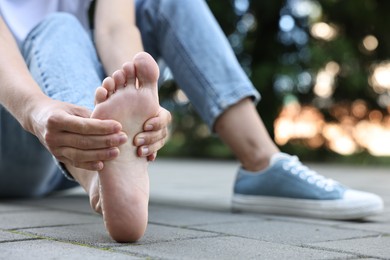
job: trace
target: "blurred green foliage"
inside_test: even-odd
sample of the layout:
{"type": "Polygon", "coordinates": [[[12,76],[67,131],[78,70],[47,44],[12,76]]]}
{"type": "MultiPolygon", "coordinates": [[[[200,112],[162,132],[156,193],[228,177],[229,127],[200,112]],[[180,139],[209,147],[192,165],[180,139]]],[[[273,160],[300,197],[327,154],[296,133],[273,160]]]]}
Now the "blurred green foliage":
{"type": "MultiPolygon", "coordinates": [[[[328,121],[337,121],[330,112],[331,106],[338,103],[350,103],[357,99],[365,101],[370,109],[377,109],[386,115],[388,106],[377,101],[379,96],[390,96],[389,92],[379,93],[375,92],[368,82],[369,76],[372,71],[372,65],[389,58],[390,44],[390,34],[387,33],[390,17],[387,13],[390,7],[390,1],[380,0],[326,0],[322,1],[302,0],[278,0],[268,1],[232,0],[228,1],[208,0],[207,2],[223,30],[230,41],[239,61],[262,96],[258,109],[267,128],[272,136],[274,132],[274,121],[286,101],[292,96],[302,104],[309,104],[318,108],[328,121]],[[335,89],[330,97],[320,99],[313,92],[315,75],[330,61],[335,62],[340,66],[340,72],[335,79],[335,89]],[[313,24],[322,22],[334,26],[337,30],[337,34],[331,41],[314,37],[310,31],[313,24]],[[375,35],[380,45],[373,51],[368,51],[363,48],[362,41],[368,35],[375,35]]],[[[221,158],[233,158],[232,154],[218,138],[209,132],[194,111],[190,104],[182,104],[174,102],[174,97],[178,87],[172,80],[164,83],[161,89],[161,103],[171,110],[174,117],[171,139],[161,151],[159,155],[168,156],[204,157],[221,158]]],[[[343,161],[357,161],[362,162],[383,161],[387,158],[372,159],[365,151],[342,157],[324,147],[317,149],[309,148],[298,142],[290,142],[281,148],[285,151],[296,154],[306,159],[321,160],[327,159],[343,161]]]]}

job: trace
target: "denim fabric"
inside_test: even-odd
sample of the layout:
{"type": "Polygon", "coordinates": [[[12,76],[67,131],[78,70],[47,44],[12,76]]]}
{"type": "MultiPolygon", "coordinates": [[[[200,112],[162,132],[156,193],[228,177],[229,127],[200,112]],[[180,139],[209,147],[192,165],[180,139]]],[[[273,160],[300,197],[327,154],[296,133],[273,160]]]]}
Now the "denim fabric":
{"type": "Polygon", "coordinates": [[[227,40],[207,6],[204,0],[138,0],[137,5],[137,24],[141,32],[145,50],[150,53],[156,58],[162,57],[171,70],[175,80],[188,97],[195,108],[211,130],[215,121],[227,108],[246,97],[250,97],[258,101],[260,96],[240,66],[227,40]]]}
{"type": "Polygon", "coordinates": [[[0,106],[0,198],[9,197],[33,197],[43,195],[59,186],[63,177],[53,160],[51,154],[44,148],[36,137],[25,131],[20,125],[4,108],[0,106]]]}
{"type": "MultiPolygon", "coordinates": [[[[230,106],[247,97],[257,101],[260,97],[239,65],[223,33],[203,0],[144,0],[136,2],[137,24],[141,32],[145,50],[157,59],[162,58],[170,68],[176,80],[207,124],[212,128],[217,117],[230,106]]],[[[44,92],[52,98],[93,109],[94,94],[96,87],[100,85],[104,76],[104,72],[97,56],[95,48],[90,36],[75,17],[66,13],[53,13],[32,30],[23,44],[22,52],[31,74],[44,92]]],[[[35,137],[24,131],[16,121],[0,105],[0,197],[9,196],[38,196],[46,194],[56,189],[74,185],[64,178],[52,157],[35,137]]]]}
{"type": "Polygon", "coordinates": [[[54,99],[86,107],[93,111],[94,105],[94,96],[96,88],[101,85],[104,73],[90,36],[74,16],[66,13],[53,13],[30,32],[22,47],[23,54],[30,71],[34,78],[45,94],[54,99]]]}
{"type": "MultiPolygon", "coordinates": [[[[45,94],[54,99],[71,103],[93,109],[94,95],[95,89],[99,86],[104,75],[88,33],[72,15],[64,13],[56,13],[49,16],[30,32],[22,47],[22,53],[30,72],[45,94]]],[[[0,107],[1,116],[0,121],[0,197],[32,197],[41,196],[55,190],[76,186],[77,183],[69,181],[62,175],[57,163],[49,152],[42,146],[37,138],[24,130],[19,124],[4,108],[0,107]]]]}

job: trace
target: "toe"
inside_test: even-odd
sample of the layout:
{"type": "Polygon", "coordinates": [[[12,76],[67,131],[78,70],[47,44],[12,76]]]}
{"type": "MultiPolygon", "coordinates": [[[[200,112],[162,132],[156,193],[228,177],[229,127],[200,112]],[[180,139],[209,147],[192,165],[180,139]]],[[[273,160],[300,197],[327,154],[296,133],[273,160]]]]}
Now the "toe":
{"type": "Polygon", "coordinates": [[[111,77],[107,77],[103,80],[102,87],[106,89],[107,91],[106,97],[110,96],[111,94],[115,92],[115,82],[113,78],[111,77]]]}
{"type": "Polygon", "coordinates": [[[113,73],[112,77],[114,80],[115,90],[117,90],[121,88],[124,88],[126,84],[126,78],[124,72],[122,70],[118,70],[113,73]]]}
{"type": "Polygon", "coordinates": [[[98,87],[96,90],[95,95],[95,105],[103,102],[107,99],[108,95],[108,90],[106,88],[102,87],[98,87]]]}
{"type": "Polygon", "coordinates": [[[145,52],[142,52],[137,54],[134,58],[134,64],[137,78],[140,84],[140,86],[155,86],[159,76],[159,71],[158,66],[154,59],[153,60],[152,56],[145,52]]]}
{"type": "Polygon", "coordinates": [[[127,85],[129,85],[136,86],[136,82],[135,71],[134,64],[132,62],[128,62],[123,65],[122,69],[126,79],[127,85]]]}

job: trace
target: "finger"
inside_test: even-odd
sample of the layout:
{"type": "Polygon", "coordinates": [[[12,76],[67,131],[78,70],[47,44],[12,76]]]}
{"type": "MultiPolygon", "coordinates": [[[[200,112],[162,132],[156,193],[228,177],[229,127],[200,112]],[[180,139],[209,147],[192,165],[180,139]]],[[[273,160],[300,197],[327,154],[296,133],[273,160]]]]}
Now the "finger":
{"type": "Polygon", "coordinates": [[[102,161],[88,162],[74,162],[64,157],[58,157],[57,160],[65,164],[65,166],[69,166],[70,165],[74,167],[92,171],[98,171],[103,169],[104,168],[104,164],[102,161]]]}
{"type": "Polygon", "coordinates": [[[79,116],[85,118],[90,118],[90,117],[92,113],[93,112],[88,109],[84,107],[79,106],[70,104],[66,104],[69,105],[73,108],[72,109],[73,115],[79,116]]]}
{"type": "Polygon", "coordinates": [[[157,116],[149,119],[145,122],[143,127],[144,131],[158,130],[164,128],[166,128],[170,123],[172,119],[172,117],[169,111],[163,108],[161,108],[160,111],[157,116]]]}
{"type": "Polygon", "coordinates": [[[165,142],[165,139],[163,139],[151,145],[147,146],[142,146],[137,148],[137,152],[138,156],[142,157],[146,157],[151,155],[154,153],[155,153],[164,146],[165,142]]]}
{"type": "Polygon", "coordinates": [[[54,115],[48,119],[48,128],[80,134],[89,135],[99,135],[112,134],[117,132],[121,130],[121,126],[120,123],[114,120],[102,120],[89,118],[85,118],[76,116],[68,115],[54,115]]]}
{"type": "Polygon", "coordinates": [[[157,156],[157,152],[156,152],[151,155],[147,156],[147,160],[152,162],[153,160],[154,162],[157,156]]]}
{"type": "Polygon", "coordinates": [[[119,154],[119,149],[115,147],[114,148],[95,150],[82,150],[69,147],[62,147],[53,152],[54,156],[59,157],[64,157],[71,161],[73,166],[74,165],[78,165],[81,163],[96,161],[105,161],[115,159],[119,154]]]}
{"type": "Polygon", "coordinates": [[[50,148],[57,147],[71,147],[83,150],[90,150],[101,149],[120,146],[122,144],[126,143],[127,139],[127,135],[123,132],[118,133],[109,135],[97,135],[85,136],[77,134],[69,133],[64,133],[51,136],[52,135],[47,135],[46,142],[50,148]]]}
{"type": "Polygon", "coordinates": [[[133,141],[134,146],[150,145],[159,141],[163,139],[167,139],[168,137],[168,132],[167,128],[164,128],[158,131],[143,132],[136,135],[133,141]]]}

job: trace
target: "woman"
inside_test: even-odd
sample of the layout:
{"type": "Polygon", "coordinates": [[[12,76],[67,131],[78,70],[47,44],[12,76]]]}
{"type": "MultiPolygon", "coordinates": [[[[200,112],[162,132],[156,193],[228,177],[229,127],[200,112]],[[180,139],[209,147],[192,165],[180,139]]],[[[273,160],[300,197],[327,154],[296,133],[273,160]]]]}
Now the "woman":
{"type": "Polygon", "coordinates": [[[1,145],[0,196],[34,196],[46,194],[54,190],[69,187],[73,184],[58,173],[57,161],[67,177],[76,180],[89,194],[92,207],[103,215],[109,233],[117,241],[136,241],[145,231],[147,220],[148,183],[146,158],[151,161],[167,139],[167,126],[170,121],[170,114],[158,105],[156,90],[158,71],[156,63],[144,50],[156,58],[163,58],[171,70],[176,80],[207,124],[234,152],[241,164],[234,187],[233,205],[235,209],[281,214],[340,219],[360,218],[380,212],[383,208],[383,201],[376,195],[350,189],[334,181],[326,179],[301,164],[296,157],[281,153],[268,134],[254,104],[261,97],[240,67],[226,39],[203,0],[147,0],[141,1],[121,0],[111,1],[97,0],[94,12],[94,31],[91,38],[88,22],[89,1],[43,0],[31,2],[6,0],[0,3],[0,11],[4,21],[0,21],[0,58],[1,145]],[[47,159],[53,155],[56,159],[54,163],[47,159]],[[95,90],[104,78],[103,85],[95,90]],[[15,154],[8,152],[11,146],[15,154]]]}

